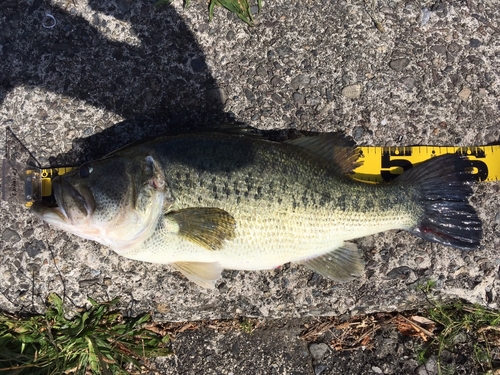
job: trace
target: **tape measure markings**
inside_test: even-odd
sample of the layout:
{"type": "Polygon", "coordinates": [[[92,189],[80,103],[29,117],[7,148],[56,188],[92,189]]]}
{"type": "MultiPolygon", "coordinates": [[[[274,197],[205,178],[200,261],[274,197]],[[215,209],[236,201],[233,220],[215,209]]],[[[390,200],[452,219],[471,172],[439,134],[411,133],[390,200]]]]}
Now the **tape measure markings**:
{"type": "Polygon", "coordinates": [[[365,181],[372,182],[379,182],[390,181],[406,170],[417,164],[436,156],[453,153],[456,153],[467,156],[471,163],[473,168],[472,173],[478,181],[498,181],[500,174],[500,145],[491,145],[487,146],[391,146],[387,147],[373,146],[360,146],[360,159],[364,164],[355,170],[354,178],[365,181]]]}

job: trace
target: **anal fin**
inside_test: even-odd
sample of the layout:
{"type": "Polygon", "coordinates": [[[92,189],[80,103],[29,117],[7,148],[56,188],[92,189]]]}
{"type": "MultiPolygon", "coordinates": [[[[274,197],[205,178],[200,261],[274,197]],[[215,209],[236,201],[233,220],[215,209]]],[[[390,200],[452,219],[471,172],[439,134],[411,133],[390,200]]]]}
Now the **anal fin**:
{"type": "Polygon", "coordinates": [[[192,262],[177,262],[172,264],[173,267],[180,272],[191,281],[195,283],[204,288],[211,289],[215,289],[215,282],[221,277],[222,267],[216,262],[212,263],[192,262]]]}
{"type": "Polygon", "coordinates": [[[300,262],[303,265],[325,277],[340,282],[345,282],[350,281],[362,275],[364,271],[364,260],[357,246],[352,243],[343,243],[341,246],[326,254],[300,262]]]}

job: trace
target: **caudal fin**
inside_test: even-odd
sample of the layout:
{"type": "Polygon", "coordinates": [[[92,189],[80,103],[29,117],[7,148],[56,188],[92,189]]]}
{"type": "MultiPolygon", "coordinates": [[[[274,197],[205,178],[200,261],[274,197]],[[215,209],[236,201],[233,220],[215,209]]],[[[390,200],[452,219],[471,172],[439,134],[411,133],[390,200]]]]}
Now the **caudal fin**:
{"type": "Polygon", "coordinates": [[[411,169],[395,180],[395,183],[403,183],[415,187],[424,209],[424,213],[417,225],[410,229],[411,233],[430,241],[464,250],[471,250],[479,247],[482,236],[482,224],[475,210],[468,202],[468,197],[473,193],[470,184],[473,179],[471,173],[471,163],[466,158],[456,154],[450,154],[433,158],[411,169]]]}

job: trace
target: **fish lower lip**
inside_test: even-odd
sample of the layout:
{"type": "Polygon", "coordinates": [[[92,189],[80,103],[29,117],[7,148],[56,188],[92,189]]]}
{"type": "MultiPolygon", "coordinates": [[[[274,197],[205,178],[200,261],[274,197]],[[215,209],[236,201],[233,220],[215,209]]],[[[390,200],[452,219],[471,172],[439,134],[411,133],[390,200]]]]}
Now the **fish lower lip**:
{"type": "Polygon", "coordinates": [[[48,215],[55,214],[60,217],[61,220],[66,221],[67,219],[66,213],[58,206],[53,204],[53,203],[41,201],[37,201],[32,205],[31,209],[35,214],[43,219],[48,215]]]}
{"type": "Polygon", "coordinates": [[[79,192],[81,195],[84,201],[84,206],[87,212],[87,215],[92,215],[95,209],[96,205],[92,192],[86,187],[82,187],[79,192]]]}
{"type": "Polygon", "coordinates": [[[54,198],[56,202],[56,207],[53,208],[56,211],[55,209],[57,208],[60,213],[66,218],[68,218],[68,217],[62,205],[61,206],[62,198],[62,184],[59,176],[57,176],[53,179],[52,184],[52,186],[54,198]]]}
{"type": "Polygon", "coordinates": [[[91,191],[85,186],[75,186],[70,182],[60,176],[56,176],[53,180],[52,184],[54,197],[57,204],[58,209],[65,218],[71,221],[79,218],[81,219],[85,216],[91,216],[95,209],[95,202],[91,191]]]}

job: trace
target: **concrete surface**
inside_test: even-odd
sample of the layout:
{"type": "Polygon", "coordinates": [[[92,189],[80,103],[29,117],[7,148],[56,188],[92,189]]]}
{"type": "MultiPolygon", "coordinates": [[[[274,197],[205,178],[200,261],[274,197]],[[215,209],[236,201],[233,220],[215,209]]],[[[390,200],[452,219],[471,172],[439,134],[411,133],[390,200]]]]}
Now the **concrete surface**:
{"type": "MultiPolygon", "coordinates": [[[[371,11],[362,0],[301,2],[280,0],[266,3],[254,29],[244,25],[226,11],[217,7],[214,20],[209,23],[204,2],[193,2],[186,11],[179,2],[158,9],[145,0],[5,0],[0,3],[0,123],[3,129],[9,125],[43,164],[71,164],[97,158],[129,142],[150,135],[237,120],[261,129],[293,129],[311,131],[344,131],[362,145],[478,145],[500,141],[500,2],[435,1],[379,1],[371,11]],[[384,24],[384,34],[375,27],[370,12],[384,24]],[[431,17],[424,25],[423,14],[431,17]]],[[[202,290],[169,267],[129,261],[98,245],[54,230],[36,219],[24,207],[6,202],[0,203],[0,306],[7,311],[42,311],[49,291],[60,293],[69,307],[85,305],[87,295],[99,300],[122,296],[122,308],[131,315],[153,310],[155,319],[174,321],[241,317],[292,318],[326,315],[346,315],[417,308],[427,301],[415,287],[433,279],[442,298],[459,298],[497,309],[499,301],[500,183],[479,183],[471,200],[485,224],[481,250],[464,252],[425,242],[404,232],[390,232],[357,240],[368,262],[364,278],[341,286],[324,279],[297,265],[287,265],[277,270],[254,272],[226,271],[215,292],[202,290]]]]}

